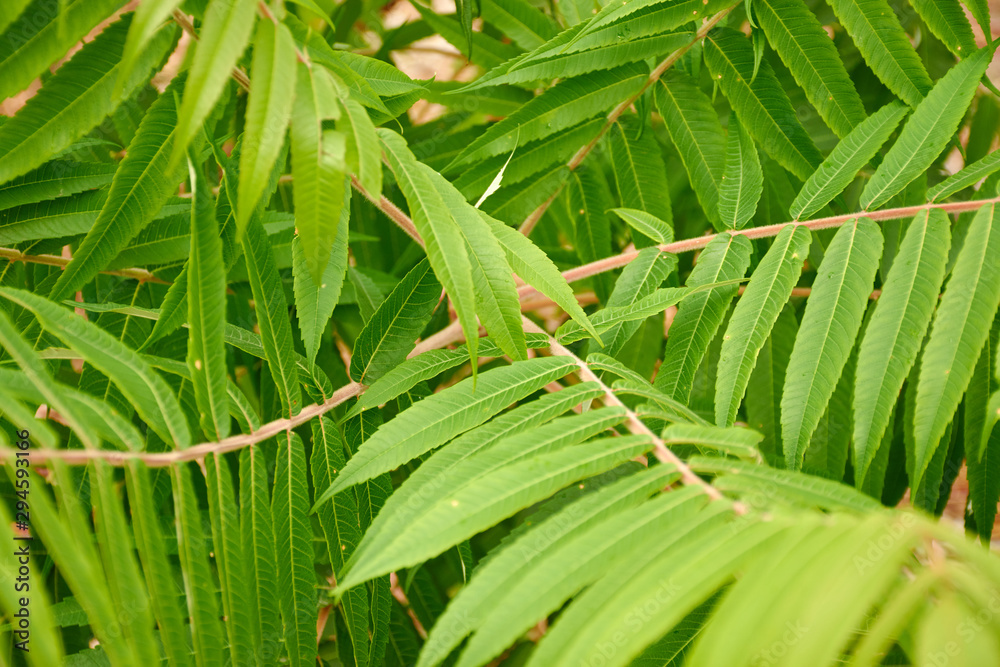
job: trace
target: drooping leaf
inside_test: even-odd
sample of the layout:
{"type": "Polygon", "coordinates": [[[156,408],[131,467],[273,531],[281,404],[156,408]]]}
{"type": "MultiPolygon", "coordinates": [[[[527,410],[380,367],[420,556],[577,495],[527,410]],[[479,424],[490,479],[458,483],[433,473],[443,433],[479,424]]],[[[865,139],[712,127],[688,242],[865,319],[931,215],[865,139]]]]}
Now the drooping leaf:
{"type": "MultiPolygon", "coordinates": [[[[615,283],[615,287],[607,302],[606,309],[620,309],[641,303],[644,299],[654,293],[676,266],[676,256],[665,253],[654,247],[642,249],[634,260],[627,265],[615,283]]],[[[604,352],[610,356],[614,356],[622,350],[638,329],[641,323],[638,319],[613,323],[602,334],[604,352]]]]}
{"type": "Polygon", "coordinates": [[[171,165],[180,162],[188,145],[201,130],[202,124],[209,116],[213,107],[220,98],[231,74],[251,35],[256,14],[254,0],[210,0],[204,12],[204,21],[201,27],[181,105],[178,110],[175,140],[170,159],[171,165]]]}
{"type": "Polygon", "coordinates": [[[229,435],[230,423],[226,390],[226,363],[223,337],[226,314],[225,276],[223,270],[222,245],[215,219],[215,207],[204,176],[189,159],[188,165],[193,187],[191,214],[191,240],[188,276],[188,321],[190,326],[187,361],[199,410],[199,421],[203,430],[210,439],[221,440],[229,435]]]}
{"type": "Polygon", "coordinates": [[[181,74],[155,101],[145,116],[127,150],[127,156],[122,160],[100,214],[84,240],[74,252],[73,259],[65,268],[50,295],[53,300],[60,300],[72,295],[104,268],[149,222],[161,208],[183,176],[186,165],[179,163],[168,170],[168,162],[174,141],[174,128],[176,121],[175,97],[184,87],[184,78],[181,74]]]}
{"type": "Polygon", "coordinates": [[[181,464],[170,468],[173,496],[178,553],[182,572],[193,646],[197,664],[206,665],[221,665],[225,663],[225,634],[220,619],[222,614],[213,578],[206,541],[189,465],[181,464]]]}
{"type": "Polygon", "coordinates": [[[719,218],[725,227],[731,229],[742,229],[754,215],[763,190],[763,175],[756,146],[734,114],[730,116],[726,166],[719,192],[719,218]]]}
{"type": "Polygon", "coordinates": [[[518,297],[510,266],[505,259],[500,245],[490,228],[476,209],[468,204],[457,190],[440,174],[423,163],[418,166],[425,172],[427,179],[436,190],[452,215],[464,240],[474,285],[477,315],[493,340],[512,360],[525,360],[527,355],[518,297]]]}
{"type": "Polygon", "coordinates": [[[944,274],[950,243],[950,230],[947,215],[937,209],[919,214],[912,220],[882,289],[882,293],[866,330],[859,352],[853,407],[856,487],[862,486],[882,440],[902,385],[914,362],[930,322],[944,274]]]}
{"type": "Polygon", "coordinates": [[[863,121],[849,134],[841,140],[830,154],[802,187],[791,206],[788,214],[795,220],[810,218],[845,189],[857,175],[858,171],[871,160],[895,130],[901,120],[910,110],[900,102],[891,102],[863,121]]]}
{"type": "Polygon", "coordinates": [[[930,461],[934,454],[970,380],[1000,301],[1000,266],[993,260],[1000,249],[1000,209],[994,204],[981,208],[968,228],[954,269],[941,300],[921,362],[913,423],[914,461],[911,488],[917,488],[930,461]]]}
{"type": "Polygon", "coordinates": [[[807,228],[789,224],[779,234],[754,272],[745,292],[738,302],[724,336],[719,360],[715,397],[716,423],[721,426],[732,426],[758,354],[773,326],[782,306],[789,296],[807,256],[810,234],[807,228]]]}
{"type": "Polygon", "coordinates": [[[762,62],[756,78],[752,78],[754,58],[751,45],[741,33],[731,29],[720,28],[713,31],[705,40],[705,59],[713,78],[719,85],[748,132],[770,156],[804,182],[822,162],[822,157],[809,135],[800,123],[788,98],[767,61],[762,62]]]}
{"type": "Polygon", "coordinates": [[[284,628],[284,637],[290,664],[294,666],[310,665],[315,662],[316,646],[316,624],[317,608],[313,569],[312,530],[309,523],[309,502],[304,444],[297,434],[289,433],[278,437],[278,449],[271,509],[273,518],[279,597],[284,628]]]}
{"type": "Polygon", "coordinates": [[[206,477],[215,561],[219,572],[228,643],[232,662],[237,663],[254,654],[252,625],[255,621],[251,618],[249,602],[253,594],[250,588],[252,581],[247,575],[246,558],[253,555],[243,551],[241,530],[231,471],[227,459],[217,453],[205,458],[206,477]]]}
{"type": "Polygon", "coordinates": [[[253,294],[262,343],[270,372],[278,388],[283,410],[287,416],[295,415],[303,405],[298,373],[292,353],[294,348],[284,291],[275,264],[274,254],[262,225],[258,219],[251,217],[242,241],[243,255],[253,294]]]}
{"type": "Polygon", "coordinates": [[[300,102],[293,107],[291,119],[291,164],[295,177],[294,192],[296,227],[308,269],[314,283],[320,283],[329,260],[340,219],[340,212],[345,203],[345,190],[343,184],[346,177],[346,137],[337,131],[323,129],[323,120],[340,117],[340,105],[329,72],[319,67],[310,67],[300,63],[296,80],[296,98],[300,102]]]}
{"type": "Polygon", "coordinates": [[[37,169],[0,186],[0,210],[9,209],[22,205],[57,199],[88,190],[99,188],[111,182],[116,169],[114,165],[57,160],[46,163],[37,169]]]}
{"type": "MultiPolygon", "coordinates": [[[[652,5],[659,5],[658,0],[637,0],[624,4],[609,4],[603,7],[568,43],[568,48],[578,43],[599,29],[614,23],[621,19],[636,13],[652,5]]],[[[731,0],[679,0],[662,8],[671,21],[667,25],[672,28],[700,18],[705,18],[734,4],[731,0]]]]}
{"type": "Polygon", "coordinates": [[[407,274],[381,304],[356,340],[352,356],[350,373],[353,381],[371,384],[400,363],[411,350],[417,338],[426,325],[438,304],[441,294],[441,288],[433,273],[427,260],[423,260],[407,274]]]}
{"type": "Polygon", "coordinates": [[[773,47],[793,74],[809,100],[834,132],[844,138],[866,118],[863,104],[833,42],[823,30],[817,18],[801,0],[756,0],[753,5],[754,15],[773,47]]]}
{"type": "Polygon", "coordinates": [[[282,633],[278,587],[277,561],[268,480],[268,462],[260,445],[255,445],[242,450],[240,457],[240,527],[242,547],[246,560],[246,574],[250,588],[249,613],[251,620],[251,640],[255,651],[262,655],[277,655],[280,651],[282,633]]]}
{"type": "Polygon", "coordinates": [[[451,438],[481,423],[515,401],[566,375],[576,367],[572,361],[556,357],[548,357],[520,362],[485,373],[480,377],[474,393],[470,391],[473,379],[469,378],[413,405],[381,429],[360,448],[331,486],[316,500],[318,505],[343,489],[385,472],[445,442],[451,438]]]}
{"type": "Polygon", "coordinates": [[[714,222],[718,221],[718,200],[726,159],[726,138],[710,100],[690,78],[676,71],[670,71],[655,88],[654,99],[687,172],[689,180],[708,219],[714,222]]]}
{"type": "MultiPolygon", "coordinates": [[[[465,242],[462,232],[442,197],[408,148],[404,139],[397,134],[386,130],[380,130],[379,135],[388,160],[396,176],[397,181],[410,207],[412,219],[426,246],[428,258],[437,277],[453,301],[472,356],[476,355],[475,349],[478,338],[478,327],[475,321],[476,303],[471,262],[465,249],[465,242]]],[[[474,374],[477,367],[473,364],[474,374]]]]}
{"type": "MultiPolygon", "coordinates": [[[[636,138],[636,133],[642,129],[641,122],[631,122],[621,119],[609,129],[610,138],[609,147],[621,205],[626,209],[642,211],[660,221],[672,230],[673,219],[666,172],[659,146],[651,132],[646,131],[636,138]]],[[[666,244],[662,233],[648,236],[654,240],[666,244]]]]}
{"type": "Polygon", "coordinates": [[[367,112],[355,100],[346,99],[342,101],[342,114],[337,127],[343,127],[347,140],[345,159],[347,166],[356,176],[367,194],[377,200],[382,191],[382,173],[381,150],[375,128],[367,112]]]}
{"type": "Polygon", "coordinates": [[[830,4],[869,66],[888,88],[911,107],[916,107],[931,88],[931,81],[919,57],[886,0],[831,0],[830,4]]]}
{"type": "Polygon", "coordinates": [[[984,48],[954,66],[934,87],[921,102],[903,128],[898,139],[868,183],[861,197],[860,204],[865,210],[873,210],[883,205],[930,166],[945,148],[961,122],[992,57],[992,48],[984,48]]]}
{"type": "MultiPolygon", "coordinates": [[[[696,371],[709,347],[738,288],[732,285],[690,295],[680,306],[670,328],[664,353],[664,361],[657,374],[653,386],[683,403],[687,403],[696,371]]],[[[686,283],[689,288],[743,278],[749,265],[752,246],[743,235],[722,234],[713,239],[702,252],[686,283]]]]}
{"type": "Polygon", "coordinates": [[[301,239],[297,237],[293,238],[292,247],[295,307],[302,339],[306,349],[306,359],[311,363],[315,361],[325,329],[340,298],[348,266],[348,217],[350,208],[346,206],[341,209],[339,221],[330,259],[325,268],[321,282],[317,284],[313,281],[307,265],[301,239]]]}
{"type": "Polygon", "coordinates": [[[670,224],[642,210],[627,208],[610,209],[632,228],[659,244],[666,244],[673,241],[673,230],[670,224]]]}
{"type": "Polygon", "coordinates": [[[296,90],[297,69],[294,43],[291,34],[283,24],[264,20],[259,22],[254,43],[254,58],[251,70],[252,86],[247,105],[245,133],[240,155],[240,173],[237,202],[236,237],[241,238],[249,217],[264,191],[274,164],[278,158],[285,138],[285,130],[291,117],[292,105],[296,90]]]}
{"type": "Polygon", "coordinates": [[[849,357],[866,308],[882,253],[882,237],[878,226],[866,217],[840,227],[827,250],[810,294],[786,371],[786,377],[781,403],[781,425],[786,464],[789,469],[800,469],[806,449],[849,357]]]}
{"type": "Polygon", "coordinates": [[[961,58],[973,53],[976,49],[975,37],[968,19],[958,0],[912,0],[911,4],[927,26],[947,47],[950,51],[961,58]]]}

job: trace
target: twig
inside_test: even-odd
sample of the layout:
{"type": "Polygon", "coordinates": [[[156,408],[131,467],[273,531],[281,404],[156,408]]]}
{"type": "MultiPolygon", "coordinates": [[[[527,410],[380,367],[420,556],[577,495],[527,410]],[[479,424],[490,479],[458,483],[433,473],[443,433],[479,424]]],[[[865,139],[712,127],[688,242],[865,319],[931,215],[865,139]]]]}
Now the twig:
{"type": "MultiPolygon", "coordinates": [[[[626,411],[626,427],[631,433],[649,437],[654,445],[653,453],[662,463],[674,466],[681,475],[681,481],[687,485],[700,486],[713,500],[723,499],[722,494],[713,486],[693,472],[683,461],[667,448],[662,439],[646,426],[589,367],[586,362],[556,341],[557,340],[528,318],[521,316],[525,331],[545,334],[549,340],[549,349],[554,356],[562,356],[573,360],[577,366],[582,380],[596,382],[604,393],[604,403],[619,406],[626,411]]],[[[743,514],[746,510],[741,506],[736,506],[736,512],[743,514]]]]}
{"type": "MultiPolygon", "coordinates": [[[[45,254],[39,255],[27,255],[16,249],[10,248],[0,248],[0,259],[5,259],[14,262],[21,261],[27,263],[41,264],[63,268],[69,264],[71,260],[65,257],[45,254]]],[[[139,268],[128,268],[117,270],[106,270],[99,272],[108,275],[112,275],[139,280],[141,282],[150,282],[162,284],[169,284],[169,282],[158,277],[147,270],[139,268]]]]}

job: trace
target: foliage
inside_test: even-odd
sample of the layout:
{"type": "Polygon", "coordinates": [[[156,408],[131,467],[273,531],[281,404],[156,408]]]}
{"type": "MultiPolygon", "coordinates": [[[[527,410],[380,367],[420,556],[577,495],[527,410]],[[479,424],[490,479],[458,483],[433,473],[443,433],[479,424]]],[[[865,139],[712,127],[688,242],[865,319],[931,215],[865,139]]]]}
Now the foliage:
{"type": "Polygon", "coordinates": [[[6,546],[32,535],[29,574],[10,548],[0,560],[0,664],[339,665],[884,665],[1000,664],[1000,564],[988,549],[1000,496],[1000,163],[997,90],[985,75],[994,55],[985,0],[630,0],[623,2],[460,0],[453,15],[414,2],[415,19],[394,28],[393,3],[317,0],[9,0],[0,9],[0,99],[39,83],[0,128],[0,443],[4,466],[0,527],[6,546]],[[448,42],[449,71],[414,80],[394,64],[448,42]],[[18,651],[18,636],[19,576],[30,584],[30,652],[18,651]],[[939,520],[949,503],[964,507],[965,536],[939,520]]]}

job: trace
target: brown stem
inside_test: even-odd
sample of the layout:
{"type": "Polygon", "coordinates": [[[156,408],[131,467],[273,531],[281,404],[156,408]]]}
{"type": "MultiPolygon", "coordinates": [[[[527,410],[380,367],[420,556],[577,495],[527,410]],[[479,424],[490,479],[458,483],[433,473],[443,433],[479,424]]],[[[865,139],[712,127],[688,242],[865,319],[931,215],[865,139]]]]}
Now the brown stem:
{"type": "MultiPolygon", "coordinates": [[[[30,263],[41,264],[63,268],[69,264],[71,260],[65,257],[50,255],[26,255],[17,249],[9,248],[0,248],[0,259],[5,259],[14,262],[20,261],[30,263]]],[[[162,284],[169,284],[169,282],[158,277],[145,269],[137,268],[125,268],[127,269],[101,271],[100,273],[134,279],[144,282],[152,282],[162,284]]]]}

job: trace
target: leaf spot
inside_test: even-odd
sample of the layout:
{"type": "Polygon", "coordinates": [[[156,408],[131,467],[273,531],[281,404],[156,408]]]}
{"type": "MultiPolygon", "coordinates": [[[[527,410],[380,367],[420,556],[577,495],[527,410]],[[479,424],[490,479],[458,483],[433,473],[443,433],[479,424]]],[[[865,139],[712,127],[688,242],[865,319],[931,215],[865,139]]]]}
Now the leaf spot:
{"type": "Polygon", "coordinates": [[[200,359],[196,359],[194,362],[195,369],[200,371],[202,368],[202,363],[200,359]]]}

